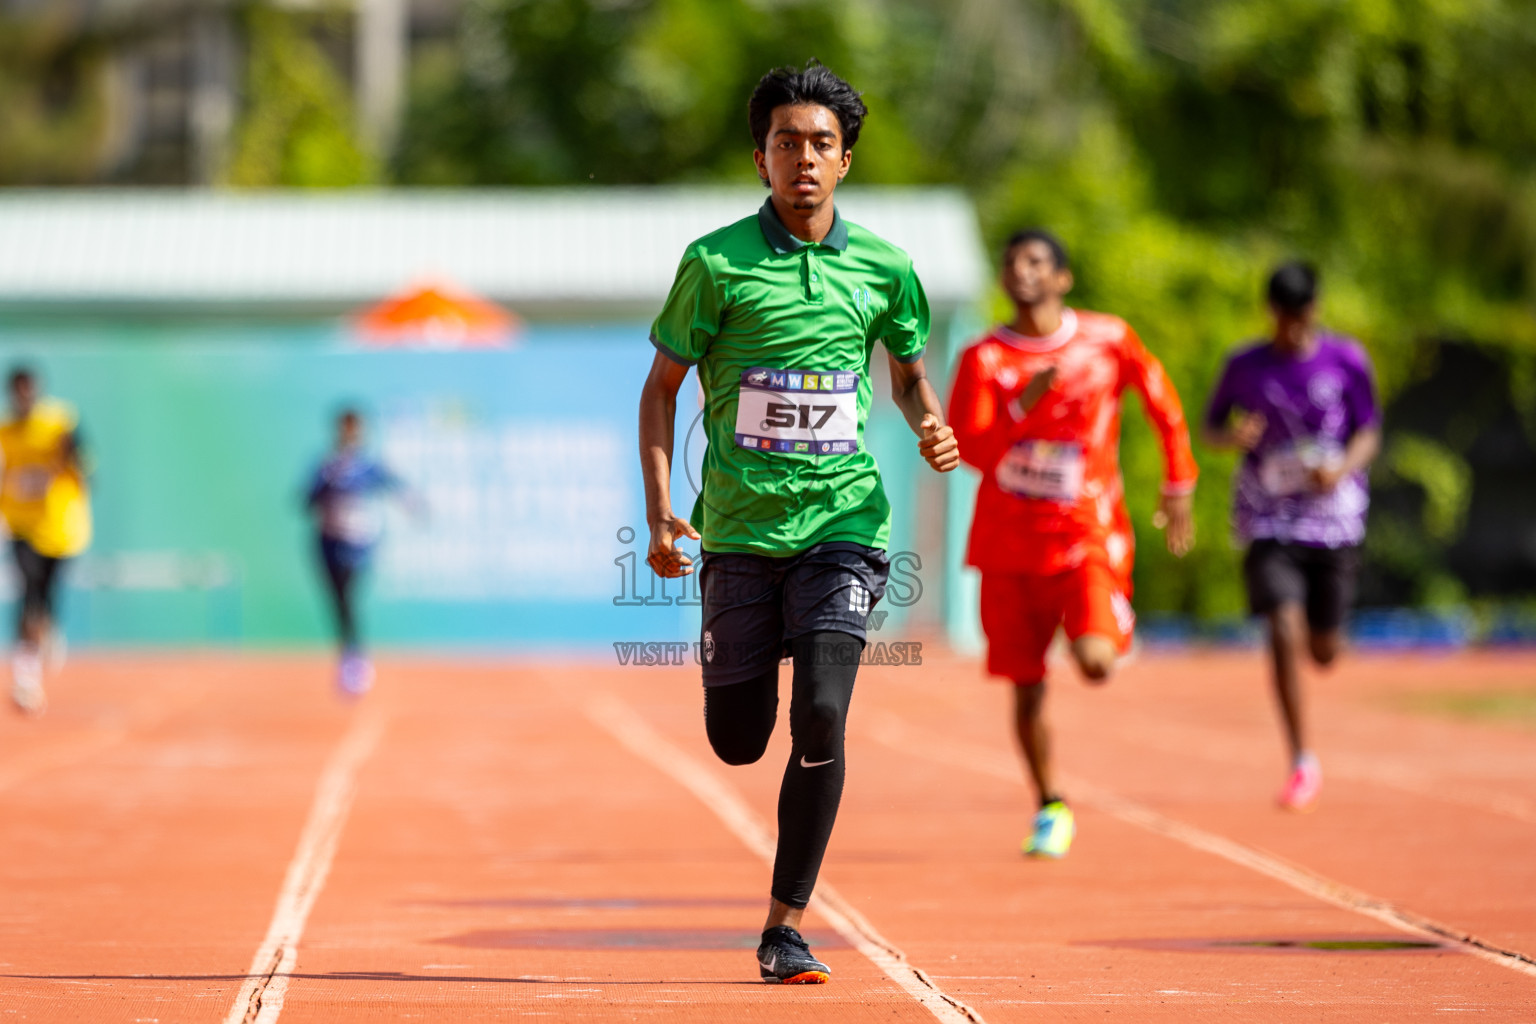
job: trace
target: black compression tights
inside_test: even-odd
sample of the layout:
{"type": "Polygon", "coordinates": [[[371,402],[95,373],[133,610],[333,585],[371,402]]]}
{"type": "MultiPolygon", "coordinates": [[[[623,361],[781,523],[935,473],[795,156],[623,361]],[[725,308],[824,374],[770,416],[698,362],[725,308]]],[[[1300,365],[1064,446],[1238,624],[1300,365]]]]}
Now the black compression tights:
{"type": "MultiPolygon", "coordinates": [[[[790,644],[794,665],[790,720],[792,747],[780,790],[778,809],[778,841],[771,892],[772,897],[795,908],[806,907],[813,889],[838,810],[845,777],[844,740],[845,724],[863,642],[846,632],[826,631],[795,638],[790,644]]],[[[713,749],[727,764],[752,764],[762,756],[774,727],[778,701],[778,665],[757,680],[705,688],[706,731],[713,749]]]]}
{"type": "Polygon", "coordinates": [[[355,569],[334,559],[324,559],[324,568],[333,603],[339,641],[344,651],[354,651],[358,645],[358,634],[352,600],[352,592],[358,574],[355,569]]]}
{"type": "Polygon", "coordinates": [[[18,616],[17,635],[19,641],[36,640],[35,635],[29,635],[29,624],[51,624],[52,620],[55,587],[61,560],[41,555],[26,540],[12,539],[13,553],[23,585],[22,600],[17,603],[18,616]]]}

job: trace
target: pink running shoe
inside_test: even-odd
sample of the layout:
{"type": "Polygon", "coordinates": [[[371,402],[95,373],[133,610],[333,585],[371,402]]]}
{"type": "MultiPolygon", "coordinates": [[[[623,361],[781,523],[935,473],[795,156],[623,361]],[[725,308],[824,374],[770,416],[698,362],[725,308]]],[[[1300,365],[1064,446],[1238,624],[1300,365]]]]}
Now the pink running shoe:
{"type": "Polygon", "coordinates": [[[1314,754],[1307,752],[1298,758],[1286,784],[1278,796],[1278,802],[1281,807],[1291,811],[1304,812],[1313,810],[1321,789],[1322,775],[1319,762],[1314,754]]]}
{"type": "Polygon", "coordinates": [[[340,692],[347,697],[360,697],[372,688],[374,680],[374,670],[372,665],[364,655],[354,650],[349,650],[343,654],[338,668],[337,685],[340,692]]]}

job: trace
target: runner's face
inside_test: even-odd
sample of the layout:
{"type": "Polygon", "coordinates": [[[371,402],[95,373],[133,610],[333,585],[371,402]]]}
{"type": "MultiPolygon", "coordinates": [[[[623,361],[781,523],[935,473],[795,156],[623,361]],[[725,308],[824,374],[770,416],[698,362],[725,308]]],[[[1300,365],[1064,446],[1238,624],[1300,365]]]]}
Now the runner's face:
{"type": "Polygon", "coordinates": [[[13,412],[17,418],[25,418],[30,412],[35,404],[36,396],[36,387],[33,381],[24,378],[13,383],[10,389],[10,397],[13,412]]]}
{"type": "Polygon", "coordinates": [[[355,419],[343,419],[338,426],[338,446],[344,449],[354,449],[360,447],[362,439],[362,429],[360,421],[355,419]]]}
{"type": "Polygon", "coordinates": [[[1005,257],[1001,278],[1002,287],[1016,305],[1033,306],[1045,301],[1065,295],[1071,289],[1072,277],[1069,271],[1058,268],[1051,248],[1042,240],[1030,240],[1012,248],[1005,257]]]}
{"type": "Polygon", "coordinates": [[[769,184],[776,198],[791,209],[812,211],[831,198],[834,188],[848,172],[852,150],[844,150],[839,122],[831,110],[819,104],[783,105],[773,111],[767,138],[767,152],[755,151],[754,156],[760,177],[769,184]]]}
{"type": "Polygon", "coordinates": [[[1275,337],[1290,346],[1299,348],[1304,346],[1315,321],[1316,302],[1297,310],[1287,310],[1271,305],[1270,312],[1275,324],[1275,337]]]}

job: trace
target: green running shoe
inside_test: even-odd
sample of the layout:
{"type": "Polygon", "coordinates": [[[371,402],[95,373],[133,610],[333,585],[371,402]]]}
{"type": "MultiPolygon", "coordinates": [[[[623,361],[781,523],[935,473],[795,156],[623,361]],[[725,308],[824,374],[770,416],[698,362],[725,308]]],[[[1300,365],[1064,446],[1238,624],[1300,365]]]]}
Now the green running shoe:
{"type": "Polygon", "coordinates": [[[1060,858],[1067,854],[1075,834],[1075,822],[1073,812],[1064,802],[1057,800],[1047,804],[1035,815],[1032,834],[1022,843],[1023,854],[1035,857],[1060,858]]]}

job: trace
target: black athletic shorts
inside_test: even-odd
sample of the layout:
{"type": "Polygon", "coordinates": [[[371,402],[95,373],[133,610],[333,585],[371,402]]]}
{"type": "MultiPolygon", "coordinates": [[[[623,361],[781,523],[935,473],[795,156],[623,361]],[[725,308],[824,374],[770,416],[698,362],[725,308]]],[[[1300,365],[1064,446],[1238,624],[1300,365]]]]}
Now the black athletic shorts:
{"type": "Polygon", "coordinates": [[[1286,602],[1304,605],[1309,626],[1316,631],[1331,631],[1341,627],[1354,597],[1359,564],[1359,547],[1326,548],[1280,542],[1272,539],[1260,539],[1251,544],[1245,557],[1244,568],[1251,613],[1265,616],[1286,602]]]}
{"type": "Polygon", "coordinates": [[[870,610],[885,592],[890,563],[885,551],[851,542],[827,542],[786,558],[730,552],[703,552],[699,571],[703,602],[702,646],[703,680],[706,686],[724,685],[757,679],[788,654],[788,641],[815,631],[842,631],[864,641],[870,610]]]}

